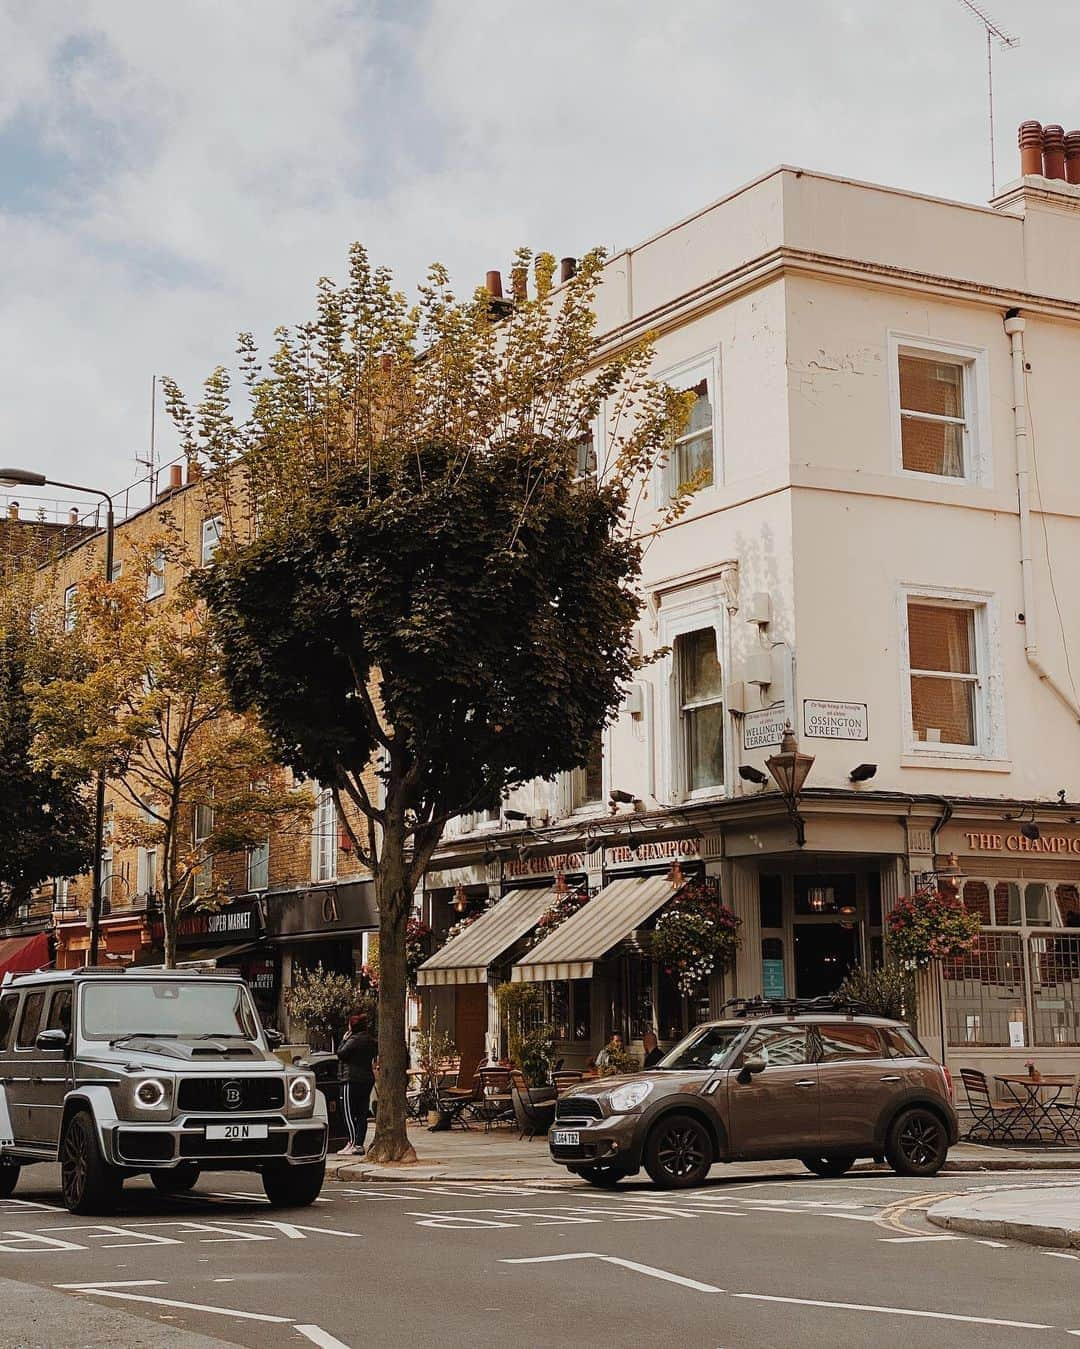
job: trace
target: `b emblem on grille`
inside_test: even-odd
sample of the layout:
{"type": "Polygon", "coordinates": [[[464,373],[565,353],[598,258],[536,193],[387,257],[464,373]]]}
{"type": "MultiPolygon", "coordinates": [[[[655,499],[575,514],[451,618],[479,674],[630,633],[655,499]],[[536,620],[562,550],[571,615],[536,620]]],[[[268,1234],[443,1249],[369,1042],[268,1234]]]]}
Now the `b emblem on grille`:
{"type": "Polygon", "coordinates": [[[228,1109],[237,1109],[242,1103],[242,1089],[240,1083],[236,1081],[228,1081],[223,1085],[222,1092],[223,1106],[228,1109]]]}

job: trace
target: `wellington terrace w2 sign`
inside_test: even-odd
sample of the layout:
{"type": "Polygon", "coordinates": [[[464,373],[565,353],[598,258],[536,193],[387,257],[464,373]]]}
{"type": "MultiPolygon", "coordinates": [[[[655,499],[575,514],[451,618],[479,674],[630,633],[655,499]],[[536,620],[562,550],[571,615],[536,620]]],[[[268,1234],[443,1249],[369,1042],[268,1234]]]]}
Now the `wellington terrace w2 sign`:
{"type": "Polygon", "coordinates": [[[1057,855],[1062,854],[1080,855],[1080,835],[1070,835],[1043,833],[1038,839],[1029,839],[1019,832],[1013,833],[978,832],[965,831],[963,835],[971,852],[997,852],[1047,854],[1057,855]]]}

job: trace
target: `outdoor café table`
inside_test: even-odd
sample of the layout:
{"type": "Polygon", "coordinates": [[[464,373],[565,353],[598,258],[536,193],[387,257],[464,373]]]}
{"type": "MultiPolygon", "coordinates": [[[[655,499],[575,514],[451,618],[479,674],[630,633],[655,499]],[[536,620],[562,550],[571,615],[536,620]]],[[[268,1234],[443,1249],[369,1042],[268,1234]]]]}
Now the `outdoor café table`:
{"type": "Polygon", "coordinates": [[[1003,1084],[1010,1098],[1016,1103],[1019,1119],[1029,1127],[1021,1141],[1025,1142],[1042,1139],[1042,1128],[1046,1128],[1055,1143],[1065,1144],[1065,1122],[1057,1123],[1050,1113],[1065,1090],[1073,1085],[1072,1076],[1042,1076],[1038,1078],[1018,1074],[1014,1075],[995,1075],[995,1080],[1003,1084]]]}

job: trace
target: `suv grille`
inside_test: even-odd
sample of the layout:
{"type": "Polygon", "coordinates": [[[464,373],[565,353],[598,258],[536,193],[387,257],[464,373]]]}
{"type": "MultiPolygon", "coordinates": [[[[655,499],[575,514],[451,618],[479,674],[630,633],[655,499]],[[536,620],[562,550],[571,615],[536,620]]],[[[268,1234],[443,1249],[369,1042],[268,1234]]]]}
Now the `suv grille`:
{"type": "Polygon", "coordinates": [[[599,1102],[587,1097],[576,1096],[556,1100],[556,1120],[561,1121],[572,1119],[603,1119],[603,1112],[599,1102]]]}
{"type": "Polygon", "coordinates": [[[187,1078],[180,1081],[178,1089],[178,1109],[182,1111],[220,1111],[281,1109],[284,1104],[284,1082],[279,1077],[218,1077],[209,1078],[187,1078]],[[239,1100],[235,1099],[238,1088],[239,1100]]]}

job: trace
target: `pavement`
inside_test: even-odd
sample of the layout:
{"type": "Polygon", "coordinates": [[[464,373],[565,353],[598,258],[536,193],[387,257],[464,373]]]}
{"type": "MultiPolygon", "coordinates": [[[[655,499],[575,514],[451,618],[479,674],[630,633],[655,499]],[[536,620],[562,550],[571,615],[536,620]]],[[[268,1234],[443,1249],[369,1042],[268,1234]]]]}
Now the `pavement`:
{"type": "MultiPolygon", "coordinates": [[[[471,1349],[509,1339],[528,1348],[645,1349],[660,1343],[750,1349],[965,1349],[1076,1345],[1080,1336],[1080,1252],[940,1229],[926,1220],[927,1207],[1035,1180],[1023,1171],[1012,1176],[941,1175],[929,1181],[880,1172],[825,1179],[769,1163],[744,1171],[718,1167],[706,1184],[692,1191],[659,1191],[641,1177],[603,1193],[578,1180],[330,1184],[311,1208],[271,1209],[254,1174],[209,1173],[191,1194],[164,1197],[142,1177],[126,1182],[115,1215],[75,1218],[60,1205],[56,1166],[27,1167],[13,1196],[0,1201],[0,1349],[153,1345],[162,1349],[355,1349],[375,1343],[386,1349],[471,1349]]],[[[1078,1185],[1075,1171],[1038,1176],[1056,1191],[1078,1185]]]]}
{"type": "Polygon", "coordinates": [[[931,1223],[951,1231],[1024,1242],[1049,1247],[1080,1250],[1080,1183],[1069,1185],[1015,1186],[983,1193],[968,1194],[941,1201],[927,1210],[927,1217],[931,1223]]]}
{"type": "MultiPolygon", "coordinates": [[[[369,1164],[363,1158],[331,1156],[328,1161],[328,1178],[344,1182],[406,1180],[413,1183],[424,1180],[485,1181],[560,1181],[568,1178],[565,1168],[550,1161],[546,1138],[519,1141],[516,1131],[502,1127],[489,1132],[453,1130],[432,1133],[424,1125],[412,1125],[408,1133],[419,1158],[416,1163],[388,1165],[369,1164]]],[[[1023,1148],[961,1143],[951,1149],[944,1173],[1080,1170],[1080,1148],[1023,1148]]],[[[718,1168],[715,1174],[738,1176],[761,1170],[759,1163],[737,1163],[718,1168]]],[[[769,1163],[771,1169],[802,1175],[801,1162],[769,1163]]],[[[882,1169],[867,1161],[856,1166],[857,1171],[882,1169]]]]}

